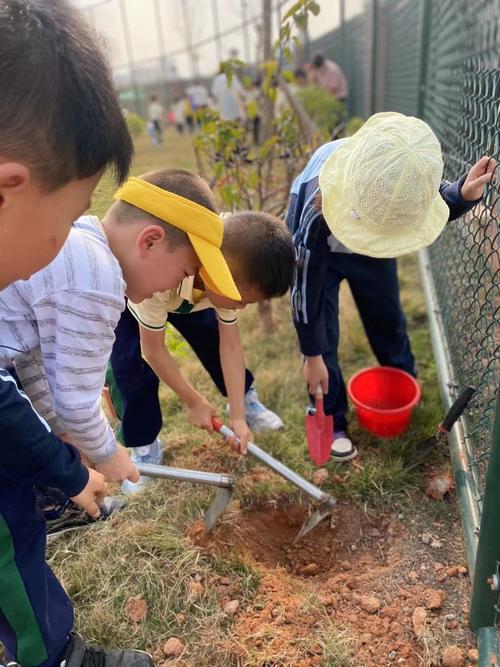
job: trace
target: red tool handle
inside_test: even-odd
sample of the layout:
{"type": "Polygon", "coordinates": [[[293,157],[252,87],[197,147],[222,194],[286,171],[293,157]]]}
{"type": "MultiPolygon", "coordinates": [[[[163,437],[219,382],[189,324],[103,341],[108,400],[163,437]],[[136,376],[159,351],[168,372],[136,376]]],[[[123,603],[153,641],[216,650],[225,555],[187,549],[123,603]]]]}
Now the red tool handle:
{"type": "Polygon", "coordinates": [[[220,433],[221,429],[224,425],[222,421],[217,418],[218,417],[213,416],[211,420],[213,428],[216,432],[220,433]]]}
{"type": "Polygon", "coordinates": [[[325,417],[324,408],[323,393],[321,387],[318,387],[318,388],[315,395],[315,405],[316,415],[320,417],[325,417]]]}

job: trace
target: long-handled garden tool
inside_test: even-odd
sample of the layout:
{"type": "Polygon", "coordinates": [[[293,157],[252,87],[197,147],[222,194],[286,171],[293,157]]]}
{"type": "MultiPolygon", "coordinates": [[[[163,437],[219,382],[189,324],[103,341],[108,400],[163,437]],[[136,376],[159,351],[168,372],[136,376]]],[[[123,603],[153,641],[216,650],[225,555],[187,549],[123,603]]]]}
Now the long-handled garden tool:
{"type": "Polygon", "coordinates": [[[219,489],[214,499],[204,515],[203,519],[207,532],[210,532],[220,516],[225,510],[230,502],[234,491],[235,481],[231,475],[184,469],[152,464],[139,464],[137,467],[141,475],[154,478],[158,478],[214,486],[218,487],[219,489]]]}
{"type": "MultiPolygon", "coordinates": [[[[247,447],[247,451],[262,463],[270,468],[319,503],[317,509],[306,519],[294,541],[296,543],[316,526],[325,518],[331,514],[336,504],[336,499],[332,496],[325,493],[289,468],[277,460],[253,443],[248,443],[247,447]]],[[[212,424],[215,431],[228,438],[236,437],[233,431],[219,420],[213,416],[212,424]]]]}
{"type": "Polygon", "coordinates": [[[331,455],[331,449],[334,429],[333,416],[329,415],[325,415],[323,405],[323,394],[320,387],[315,394],[315,407],[309,407],[306,417],[306,431],[309,454],[311,458],[316,465],[323,465],[328,461],[331,455]]]}
{"type": "MultiPolygon", "coordinates": [[[[141,464],[137,466],[141,475],[148,477],[215,486],[219,489],[214,499],[206,511],[203,518],[207,533],[211,531],[219,517],[226,509],[230,502],[234,492],[235,480],[231,475],[214,473],[202,471],[185,469],[153,464],[141,464]]],[[[103,391],[103,398],[109,411],[110,415],[115,422],[119,420],[109,391],[106,386],[103,391]]]]}
{"type": "Polygon", "coordinates": [[[411,470],[423,463],[428,455],[437,445],[446,444],[448,441],[448,436],[453,426],[463,413],[469,402],[476,390],[473,386],[466,385],[450,407],[434,435],[424,440],[417,445],[415,454],[407,461],[403,465],[403,470],[411,470]]]}

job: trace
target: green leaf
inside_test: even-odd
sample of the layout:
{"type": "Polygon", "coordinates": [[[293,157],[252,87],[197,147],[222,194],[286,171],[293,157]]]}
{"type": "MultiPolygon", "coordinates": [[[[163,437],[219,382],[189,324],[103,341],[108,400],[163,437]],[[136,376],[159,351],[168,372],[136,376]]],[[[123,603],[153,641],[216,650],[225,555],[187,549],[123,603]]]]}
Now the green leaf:
{"type": "Polygon", "coordinates": [[[254,100],[253,100],[247,103],[247,115],[249,119],[253,119],[257,116],[258,112],[258,106],[256,101],[254,100]]]}
{"type": "Polygon", "coordinates": [[[298,0],[298,1],[294,3],[290,9],[286,12],[283,18],[283,21],[285,21],[293,16],[293,15],[301,10],[303,6],[303,0],[298,0]]]}
{"type": "Polygon", "coordinates": [[[280,41],[286,41],[290,38],[291,32],[291,27],[289,23],[285,23],[280,29],[278,44],[279,46],[280,41]]]}
{"type": "Polygon", "coordinates": [[[304,13],[299,13],[301,14],[295,14],[293,18],[296,25],[301,31],[305,31],[307,27],[308,20],[308,16],[304,13]]]}
{"type": "Polygon", "coordinates": [[[247,189],[251,190],[255,190],[258,186],[260,181],[258,174],[255,172],[250,172],[246,180],[247,189]]]}
{"type": "Polygon", "coordinates": [[[313,1],[311,3],[310,1],[308,8],[311,13],[315,16],[317,16],[320,12],[321,8],[319,4],[317,2],[313,1]]]}
{"type": "Polygon", "coordinates": [[[278,141],[278,137],[275,135],[273,135],[260,147],[259,152],[260,158],[264,160],[268,158],[270,153],[278,141]]]}
{"type": "Polygon", "coordinates": [[[214,174],[217,180],[218,180],[222,177],[223,173],[224,167],[223,163],[219,161],[215,163],[214,168],[214,174]]]}

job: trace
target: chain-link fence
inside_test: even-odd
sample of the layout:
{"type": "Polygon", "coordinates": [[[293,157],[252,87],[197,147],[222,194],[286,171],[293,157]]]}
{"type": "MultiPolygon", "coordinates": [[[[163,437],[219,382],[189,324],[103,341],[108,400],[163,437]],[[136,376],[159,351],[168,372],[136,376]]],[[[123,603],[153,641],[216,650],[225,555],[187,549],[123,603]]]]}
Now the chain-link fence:
{"type": "MultiPolygon", "coordinates": [[[[482,664],[497,664],[495,626],[500,616],[499,598],[500,524],[498,517],[500,501],[500,412],[497,401],[500,372],[500,257],[499,253],[500,171],[497,167],[497,182],[488,184],[484,199],[465,217],[449,225],[438,240],[420,259],[434,347],[444,402],[447,407],[466,383],[478,390],[464,417],[454,429],[451,450],[461,508],[465,540],[473,582],[471,625],[478,632],[482,664]],[[496,411],[497,425],[493,438],[496,411]]],[[[445,179],[454,180],[464,174],[483,154],[499,161],[500,103],[500,0],[368,0],[363,16],[344,24],[312,45],[344,66],[351,87],[350,112],[365,116],[377,111],[392,110],[418,115],[430,123],[441,141],[445,160],[445,179]],[[347,51],[340,46],[349,43],[347,51]]]]}
{"type": "MultiPolygon", "coordinates": [[[[474,405],[467,413],[468,450],[470,471],[473,476],[477,503],[480,511],[484,492],[484,477],[491,444],[500,359],[499,330],[500,267],[498,249],[498,210],[499,185],[488,187],[486,196],[460,224],[450,225],[439,241],[429,251],[432,273],[453,367],[455,387],[470,383],[478,389],[474,405]]],[[[428,58],[428,68],[424,110],[425,116],[440,137],[446,157],[445,176],[453,181],[484,154],[498,157],[500,88],[499,67],[499,32],[490,30],[491,24],[499,23],[500,3],[487,1],[471,3],[479,21],[454,20],[457,2],[433,3],[428,58]],[[496,16],[486,11],[496,5],[496,16]]]]}

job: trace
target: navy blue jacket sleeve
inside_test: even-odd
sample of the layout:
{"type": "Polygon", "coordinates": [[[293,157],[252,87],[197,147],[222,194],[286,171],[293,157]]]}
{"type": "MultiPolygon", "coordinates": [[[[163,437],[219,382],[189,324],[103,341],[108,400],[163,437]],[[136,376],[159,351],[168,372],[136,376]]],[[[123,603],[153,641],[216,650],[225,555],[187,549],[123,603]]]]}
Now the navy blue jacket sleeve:
{"type": "Polygon", "coordinates": [[[459,180],[454,182],[445,181],[441,182],[440,191],[441,196],[450,209],[449,221],[457,219],[473,208],[481,199],[473,201],[468,201],[464,200],[461,194],[461,188],[468,174],[464,174],[459,180]]]}
{"type": "Polygon", "coordinates": [[[16,483],[21,480],[25,483],[53,486],[60,489],[70,497],[77,495],[87,485],[89,474],[87,468],[81,464],[79,452],[72,446],[59,440],[52,432],[46,422],[34,411],[29,400],[24,393],[19,391],[13,377],[5,371],[0,370],[0,484],[16,483]]]}
{"type": "MultiPolygon", "coordinates": [[[[315,356],[325,353],[328,348],[325,321],[325,283],[330,250],[327,240],[331,233],[325,222],[321,212],[310,208],[310,217],[305,224],[301,225],[294,235],[294,241],[296,253],[296,271],[291,296],[293,318],[299,341],[301,353],[307,356],[315,356]]],[[[296,196],[292,194],[287,215],[292,219],[295,214],[296,196]]]]}

